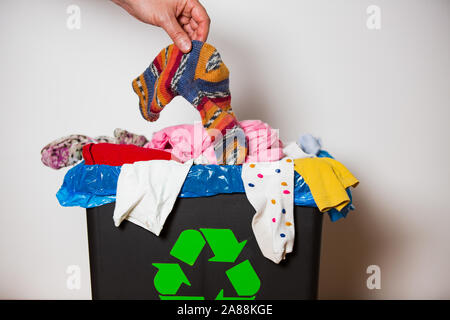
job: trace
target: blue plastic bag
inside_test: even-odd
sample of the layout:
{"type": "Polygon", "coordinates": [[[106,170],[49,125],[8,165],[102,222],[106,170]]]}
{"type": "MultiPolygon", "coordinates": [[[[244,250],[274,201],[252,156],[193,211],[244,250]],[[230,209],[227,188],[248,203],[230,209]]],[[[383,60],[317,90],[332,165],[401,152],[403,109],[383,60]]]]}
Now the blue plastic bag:
{"type": "Polygon", "coordinates": [[[189,171],[178,197],[187,198],[209,196],[224,193],[244,193],[245,191],[241,177],[242,167],[238,165],[193,165],[189,171]]]}
{"type": "MultiPolygon", "coordinates": [[[[116,200],[117,181],[121,170],[121,166],[95,165],[85,165],[84,161],[69,170],[66,174],[62,185],[56,195],[59,202],[62,206],[79,206],[85,208],[89,208],[98,206],[113,202],[116,200]]],[[[182,198],[188,198],[210,196],[225,193],[245,193],[241,176],[242,170],[242,166],[236,165],[193,165],[188,173],[179,195],[182,198]]],[[[308,185],[300,175],[294,170],[294,204],[298,206],[304,206],[317,207],[308,185]]],[[[335,209],[331,209],[328,213],[330,217],[331,221],[336,221],[346,216],[353,207],[351,203],[339,212],[335,209]]],[[[325,151],[321,151],[318,156],[332,158],[330,154],[325,151]]],[[[352,197],[349,187],[347,190],[351,201],[352,197]]]]}
{"type": "Polygon", "coordinates": [[[120,173],[121,167],[110,166],[106,165],[85,165],[84,161],[69,170],[66,174],[62,185],[56,195],[59,202],[62,206],[79,206],[85,208],[95,207],[115,201],[116,197],[117,182],[120,173]]]}
{"type": "Polygon", "coordinates": [[[306,206],[317,207],[309,187],[301,175],[295,171],[294,172],[294,204],[300,206],[306,206]]]}
{"type": "MultiPolygon", "coordinates": [[[[65,175],[63,184],[57,194],[58,201],[63,206],[78,206],[86,208],[94,207],[115,201],[117,182],[121,168],[120,166],[95,165],[86,165],[82,162],[71,169],[65,175]]],[[[188,173],[179,195],[179,197],[188,198],[210,196],[223,193],[244,193],[245,191],[241,177],[242,167],[230,165],[193,165],[188,173]]],[[[297,172],[294,172],[295,176],[294,201],[296,205],[307,206],[316,206],[313,198],[308,186],[297,172]]]]}

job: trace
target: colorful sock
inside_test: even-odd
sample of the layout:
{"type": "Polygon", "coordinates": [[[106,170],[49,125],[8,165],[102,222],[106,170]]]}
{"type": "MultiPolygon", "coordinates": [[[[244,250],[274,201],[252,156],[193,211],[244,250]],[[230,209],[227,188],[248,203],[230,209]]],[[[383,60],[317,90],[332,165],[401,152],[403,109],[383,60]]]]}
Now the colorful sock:
{"type": "Polygon", "coordinates": [[[212,139],[218,163],[223,164],[240,164],[244,162],[247,151],[247,145],[244,133],[233,113],[230,105],[231,97],[229,89],[229,72],[216,49],[211,45],[198,41],[192,41],[192,50],[185,55],[176,46],[171,45],[161,51],[148,68],[138,77],[132,83],[134,90],[139,97],[139,105],[142,116],[149,121],[156,121],[161,111],[175,96],[180,95],[190,102],[201,114],[203,125],[212,139]]]}
{"type": "Polygon", "coordinates": [[[242,178],[247,198],[256,211],[252,221],[252,228],[257,242],[264,256],[276,263],[278,263],[285,258],[286,254],[292,252],[295,238],[293,197],[294,193],[294,169],[293,160],[288,157],[278,161],[270,162],[246,163],[242,166],[242,178]]]}
{"type": "Polygon", "coordinates": [[[87,144],[94,141],[92,139],[86,136],[82,135],[72,135],[63,137],[53,141],[44,147],[41,151],[41,160],[43,164],[54,169],[58,169],[72,165],[78,162],[82,159],[82,145],[87,144]]]}
{"type": "Polygon", "coordinates": [[[108,136],[98,136],[93,139],[91,139],[95,141],[95,143],[117,143],[115,138],[108,136]]]}
{"type": "Polygon", "coordinates": [[[84,146],[90,143],[98,143],[102,142],[115,143],[115,139],[107,136],[101,136],[93,138],[83,135],[71,135],[69,136],[63,137],[53,141],[44,147],[41,151],[41,160],[44,165],[54,169],[58,169],[76,164],[77,163],[82,160],[82,150],[84,146]]]}
{"type": "Polygon", "coordinates": [[[129,144],[139,146],[141,147],[145,145],[148,141],[145,136],[135,134],[123,129],[117,128],[114,131],[115,143],[120,144],[129,144]]]}

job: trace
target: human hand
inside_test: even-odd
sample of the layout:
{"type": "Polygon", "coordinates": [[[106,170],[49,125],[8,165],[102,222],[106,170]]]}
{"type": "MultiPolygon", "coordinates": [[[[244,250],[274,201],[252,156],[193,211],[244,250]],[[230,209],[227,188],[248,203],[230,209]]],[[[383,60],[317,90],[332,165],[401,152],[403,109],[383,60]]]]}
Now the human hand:
{"type": "Polygon", "coordinates": [[[191,48],[191,40],[206,41],[209,31],[210,19],[204,7],[199,2],[199,0],[111,0],[120,6],[133,16],[142,22],[161,27],[166,31],[177,47],[185,53],[189,52],[191,48]]]}

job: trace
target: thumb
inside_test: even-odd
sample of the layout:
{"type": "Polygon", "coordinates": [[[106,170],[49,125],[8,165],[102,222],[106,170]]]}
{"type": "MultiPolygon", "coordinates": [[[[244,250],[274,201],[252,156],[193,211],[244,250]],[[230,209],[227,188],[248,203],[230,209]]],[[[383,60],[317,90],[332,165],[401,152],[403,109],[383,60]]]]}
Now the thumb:
{"type": "Polygon", "coordinates": [[[183,52],[186,53],[190,51],[191,47],[191,41],[188,35],[187,34],[180,25],[176,18],[174,17],[168,19],[167,22],[162,25],[163,28],[168,34],[173,41],[176,46],[183,52]]]}

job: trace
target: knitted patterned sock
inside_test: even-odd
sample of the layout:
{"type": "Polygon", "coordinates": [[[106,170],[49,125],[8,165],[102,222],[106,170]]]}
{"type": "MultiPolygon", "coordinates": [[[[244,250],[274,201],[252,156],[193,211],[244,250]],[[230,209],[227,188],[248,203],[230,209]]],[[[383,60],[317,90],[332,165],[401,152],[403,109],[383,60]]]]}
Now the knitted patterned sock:
{"type": "Polygon", "coordinates": [[[115,143],[118,144],[123,144],[140,146],[141,147],[145,145],[148,141],[145,136],[135,134],[123,129],[117,128],[114,131],[115,143]]]}
{"type": "Polygon", "coordinates": [[[72,135],[63,137],[53,141],[45,146],[41,151],[41,160],[43,164],[54,169],[58,169],[73,165],[82,160],[82,150],[83,146],[92,143],[96,143],[105,142],[114,143],[115,139],[110,137],[104,136],[93,138],[83,135],[72,135]]]}
{"type": "Polygon", "coordinates": [[[192,50],[185,55],[175,46],[171,45],[161,51],[148,68],[138,77],[132,83],[134,90],[139,97],[139,105],[142,116],[149,121],[156,121],[161,111],[175,96],[180,95],[190,102],[201,114],[202,122],[212,139],[218,163],[223,164],[240,164],[244,162],[247,151],[247,145],[244,133],[233,113],[230,105],[231,97],[229,90],[229,72],[216,49],[211,45],[198,41],[192,41],[192,50]]]}

